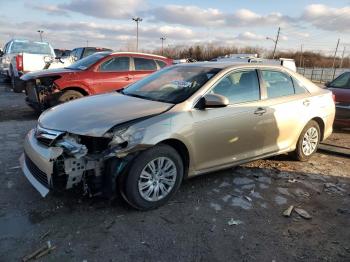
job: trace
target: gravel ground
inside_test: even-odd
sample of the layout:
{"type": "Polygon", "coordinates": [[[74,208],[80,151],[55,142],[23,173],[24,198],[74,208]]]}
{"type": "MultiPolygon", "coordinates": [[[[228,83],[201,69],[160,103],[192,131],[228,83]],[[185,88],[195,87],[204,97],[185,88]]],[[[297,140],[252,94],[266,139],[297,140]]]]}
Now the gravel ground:
{"type": "MultiPolygon", "coordinates": [[[[0,261],[18,261],[49,241],[56,249],[38,260],[43,261],[258,261],[350,261],[350,158],[319,152],[307,163],[296,162],[286,155],[253,162],[245,165],[195,178],[184,182],[180,190],[172,201],[159,209],[147,212],[139,212],[131,209],[119,198],[113,205],[98,199],[83,198],[72,192],[60,195],[50,195],[43,200],[22,174],[19,168],[18,159],[21,153],[24,135],[35,126],[37,117],[24,103],[24,94],[11,93],[5,84],[0,85],[0,207],[0,261]],[[284,217],[281,213],[291,205],[302,208],[311,215],[312,219],[304,219],[293,211],[290,217],[284,217]]],[[[350,134],[344,130],[333,135],[327,142],[350,147],[350,134]]]]}

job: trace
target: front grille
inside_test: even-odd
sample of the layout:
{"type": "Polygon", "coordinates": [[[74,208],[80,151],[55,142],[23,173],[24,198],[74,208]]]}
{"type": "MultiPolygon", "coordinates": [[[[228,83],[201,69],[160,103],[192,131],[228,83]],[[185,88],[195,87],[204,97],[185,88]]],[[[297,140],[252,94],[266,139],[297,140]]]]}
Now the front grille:
{"type": "Polygon", "coordinates": [[[46,187],[49,187],[48,183],[48,179],[46,174],[38,168],[32,160],[26,155],[25,156],[25,162],[28,168],[31,173],[40,183],[46,187]]]}

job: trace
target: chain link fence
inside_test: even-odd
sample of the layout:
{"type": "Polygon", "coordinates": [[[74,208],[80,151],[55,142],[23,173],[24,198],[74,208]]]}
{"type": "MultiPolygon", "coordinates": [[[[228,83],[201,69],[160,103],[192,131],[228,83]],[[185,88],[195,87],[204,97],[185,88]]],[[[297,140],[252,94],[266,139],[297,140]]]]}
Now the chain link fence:
{"type": "Polygon", "coordinates": [[[331,81],[344,72],[349,71],[350,71],[350,69],[348,68],[339,68],[335,69],[331,68],[305,68],[297,67],[297,72],[307,78],[314,82],[324,83],[327,82],[331,81]]]}

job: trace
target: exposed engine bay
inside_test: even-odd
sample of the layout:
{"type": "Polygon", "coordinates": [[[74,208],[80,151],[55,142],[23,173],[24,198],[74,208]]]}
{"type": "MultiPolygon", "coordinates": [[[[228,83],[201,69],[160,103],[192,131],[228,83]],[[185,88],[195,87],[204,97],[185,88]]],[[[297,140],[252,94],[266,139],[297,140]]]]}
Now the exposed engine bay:
{"type": "Polygon", "coordinates": [[[42,111],[54,105],[56,97],[58,96],[59,92],[55,85],[54,81],[60,78],[60,76],[49,76],[26,81],[25,90],[27,97],[26,99],[28,104],[32,106],[35,110],[42,111]]]}
{"type": "MultiPolygon", "coordinates": [[[[57,191],[61,191],[79,187],[83,190],[85,195],[93,196],[102,195],[109,197],[113,196],[115,192],[116,178],[134,155],[126,143],[122,141],[118,138],[117,142],[122,142],[118,145],[112,137],[96,137],[80,136],[64,132],[44,129],[39,126],[34,130],[34,136],[40,146],[48,147],[50,149],[55,149],[55,154],[51,155],[50,161],[52,164],[52,173],[47,180],[47,187],[57,191]]],[[[30,159],[25,161],[31,161],[30,159]]]]}

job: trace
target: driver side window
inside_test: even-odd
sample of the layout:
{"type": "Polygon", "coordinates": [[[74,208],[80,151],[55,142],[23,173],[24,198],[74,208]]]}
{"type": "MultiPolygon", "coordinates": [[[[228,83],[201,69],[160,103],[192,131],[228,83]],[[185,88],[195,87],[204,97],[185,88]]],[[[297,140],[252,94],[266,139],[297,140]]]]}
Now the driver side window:
{"type": "Polygon", "coordinates": [[[245,71],[234,72],[230,73],[223,78],[215,85],[211,91],[211,93],[216,94],[222,95],[229,99],[230,104],[249,102],[256,101],[260,99],[260,88],[257,74],[256,70],[249,70],[245,71]]]}

